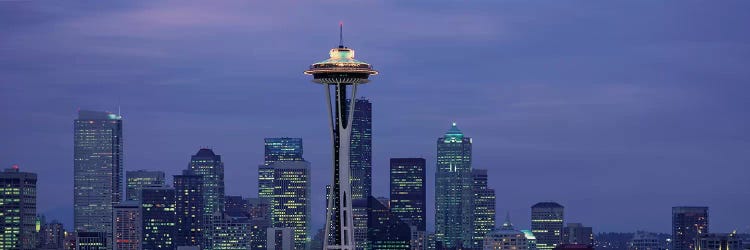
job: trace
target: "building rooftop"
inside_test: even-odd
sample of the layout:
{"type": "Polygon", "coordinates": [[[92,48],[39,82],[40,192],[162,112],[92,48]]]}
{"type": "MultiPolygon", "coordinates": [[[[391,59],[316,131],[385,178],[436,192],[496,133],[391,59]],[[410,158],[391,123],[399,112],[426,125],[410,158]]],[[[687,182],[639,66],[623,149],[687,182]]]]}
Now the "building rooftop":
{"type": "Polygon", "coordinates": [[[532,208],[564,208],[563,206],[555,202],[539,202],[532,206],[532,208]]]}
{"type": "Polygon", "coordinates": [[[122,118],[120,115],[109,112],[99,111],[83,110],[79,110],[78,113],[78,119],[81,120],[121,120],[122,118]]]}

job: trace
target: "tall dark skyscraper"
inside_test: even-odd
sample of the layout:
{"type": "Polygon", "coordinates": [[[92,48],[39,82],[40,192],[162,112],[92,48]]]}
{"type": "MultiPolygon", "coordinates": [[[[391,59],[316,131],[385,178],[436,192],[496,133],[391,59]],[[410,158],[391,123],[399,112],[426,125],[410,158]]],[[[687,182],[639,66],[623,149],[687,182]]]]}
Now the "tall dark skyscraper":
{"type": "Polygon", "coordinates": [[[696,242],[699,235],[709,233],[708,207],[677,206],[672,208],[672,235],[673,249],[678,250],[691,250],[696,249],[696,242]]]}
{"type": "Polygon", "coordinates": [[[313,64],[303,73],[313,76],[313,82],[322,84],[326,92],[328,117],[333,143],[332,147],[334,159],[333,164],[334,171],[330,194],[327,204],[324,246],[326,250],[332,249],[351,250],[355,248],[353,215],[350,160],[353,112],[345,112],[346,106],[349,105],[350,109],[357,110],[355,100],[358,85],[368,83],[370,76],[378,74],[370,64],[354,59],[356,53],[353,49],[345,47],[342,38],[339,46],[330,50],[328,59],[313,64]],[[351,89],[351,97],[346,93],[349,88],[351,89]],[[332,98],[331,87],[333,87],[334,96],[332,98]],[[353,100],[347,104],[347,99],[353,100]]]}
{"type": "Polygon", "coordinates": [[[162,171],[136,170],[138,171],[126,171],[126,200],[137,201],[139,200],[140,190],[145,186],[156,186],[165,185],[165,173],[162,171]]]}
{"type": "Polygon", "coordinates": [[[203,192],[203,177],[195,174],[188,170],[184,170],[182,175],[177,175],[173,176],[173,184],[175,189],[176,197],[175,211],[176,213],[176,233],[175,246],[203,246],[204,215],[203,192]]]}
{"type": "Polygon", "coordinates": [[[36,173],[21,172],[17,164],[12,167],[0,173],[0,219],[0,249],[36,249],[36,214],[37,202],[36,195],[37,177],[36,173]]]}
{"type": "Polygon", "coordinates": [[[224,174],[224,165],[221,160],[221,156],[216,154],[210,149],[202,148],[196,154],[192,156],[189,166],[189,170],[196,175],[202,176],[202,182],[203,186],[202,190],[203,196],[203,211],[206,216],[212,216],[216,213],[222,213],[224,204],[225,193],[224,174]]]}
{"type": "Polygon", "coordinates": [[[391,212],[405,223],[416,228],[419,231],[426,231],[426,161],[422,158],[390,158],[390,206],[391,212]]]}
{"type": "Polygon", "coordinates": [[[488,175],[486,169],[472,169],[473,188],[473,218],[472,222],[473,226],[473,249],[483,249],[484,237],[493,230],[495,229],[495,224],[496,212],[495,207],[496,203],[495,190],[488,187],[488,175]]]}
{"type": "MultiPolygon", "coordinates": [[[[350,161],[351,175],[352,199],[365,199],[371,195],[372,183],[372,104],[368,99],[361,98],[355,100],[355,107],[352,121],[350,161]]],[[[347,112],[349,112],[349,106],[347,103],[347,112]]],[[[352,100],[347,100],[348,104],[352,100]]]]}
{"type": "Polygon", "coordinates": [[[89,111],[81,110],[78,114],[78,118],[74,122],[74,229],[79,232],[103,232],[106,238],[108,248],[112,248],[113,212],[113,205],[118,204],[122,199],[123,169],[123,129],[121,116],[106,112],[89,111]]]}
{"type": "Polygon", "coordinates": [[[446,248],[472,248],[473,229],[472,223],[473,215],[473,194],[472,190],[473,182],[471,169],[472,155],[472,143],[471,138],[465,136],[457,127],[454,122],[445,135],[437,140],[437,163],[435,183],[436,216],[435,223],[435,239],[446,248]]]}
{"type": "Polygon", "coordinates": [[[531,206],[531,223],[532,231],[537,240],[537,248],[542,249],[553,249],[562,242],[562,234],[564,219],[564,207],[556,202],[541,202],[531,206]]]}
{"type": "Polygon", "coordinates": [[[176,219],[175,208],[176,204],[175,199],[175,189],[163,186],[161,187],[144,187],[142,190],[141,201],[142,213],[143,239],[142,243],[143,249],[176,249],[175,242],[176,230],[175,225],[176,219]]]}
{"type": "MultiPolygon", "coordinates": [[[[351,127],[351,138],[350,142],[351,148],[349,160],[351,172],[351,196],[354,203],[361,199],[361,203],[367,203],[367,197],[371,196],[372,176],[372,105],[370,101],[362,98],[355,100],[355,107],[351,127]]],[[[366,207],[362,206],[353,206],[352,210],[353,214],[355,249],[359,250],[365,249],[367,242],[367,227],[368,215],[366,207]]],[[[347,99],[346,112],[348,115],[351,99],[347,99]]]]}

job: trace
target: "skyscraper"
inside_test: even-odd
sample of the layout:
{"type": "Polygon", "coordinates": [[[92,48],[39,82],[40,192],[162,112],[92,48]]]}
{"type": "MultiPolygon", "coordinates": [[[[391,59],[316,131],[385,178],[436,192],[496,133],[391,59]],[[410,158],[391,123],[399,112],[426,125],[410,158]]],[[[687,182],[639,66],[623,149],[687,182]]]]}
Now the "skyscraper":
{"type": "Polygon", "coordinates": [[[141,243],[143,238],[142,228],[141,205],[137,201],[127,201],[114,206],[114,219],[115,217],[114,226],[114,250],[138,250],[142,249],[141,243]]]}
{"type": "Polygon", "coordinates": [[[531,206],[531,223],[532,231],[536,238],[537,249],[552,249],[556,246],[562,243],[562,234],[564,218],[564,207],[556,202],[541,202],[531,206]]]}
{"type": "Polygon", "coordinates": [[[211,231],[212,246],[208,249],[215,250],[246,250],[251,248],[251,232],[250,228],[251,226],[250,221],[246,215],[224,213],[223,216],[217,216],[211,223],[213,228],[211,231]]]}
{"type": "Polygon", "coordinates": [[[410,226],[400,220],[397,216],[393,214],[388,206],[384,204],[374,197],[370,196],[368,200],[368,245],[369,249],[397,250],[398,249],[407,250],[411,249],[411,233],[410,226]]]}
{"type": "Polygon", "coordinates": [[[390,204],[391,212],[398,217],[405,223],[416,228],[417,231],[426,231],[426,162],[424,158],[390,158],[390,204]]]}
{"type": "Polygon", "coordinates": [[[672,239],[673,249],[678,250],[692,250],[696,248],[696,243],[699,235],[709,233],[708,207],[677,206],[672,208],[672,239]]]}
{"type": "Polygon", "coordinates": [[[280,161],[303,161],[303,142],[302,138],[279,137],[277,138],[264,138],[264,147],[265,151],[264,156],[264,165],[269,165],[275,162],[280,161]]]}
{"type": "Polygon", "coordinates": [[[176,233],[175,246],[203,246],[204,215],[203,211],[204,207],[203,200],[203,177],[195,174],[188,170],[184,170],[182,175],[174,175],[173,180],[176,196],[175,198],[176,202],[175,210],[176,214],[176,233]]]}
{"type": "Polygon", "coordinates": [[[273,227],[282,228],[292,228],[294,235],[295,249],[305,249],[306,245],[310,239],[309,235],[310,207],[310,170],[309,163],[305,161],[279,161],[270,165],[274,168],[274,187],[272,217],[273,227]]]}
{"type": "Polygon", "coordinates": [[[18,165],[14,165],[10,168],[0,172],[0,219],[0,249],[36,249],[36,211],[37,175],[34,173],[24,172],[20,172],[18,165]]]}
{"type": "Polygon", "coordinates": [[[127,200],[135,201],[139,201],[140,190],[145,186],[154,186],[165,185],[165,173],[162,171],[136,170],[138,171],[126,171],[126,196],[127,200]]]}
{"type": "MultiPolygon", "coordinates": [[[[106,112],[79,110],[78,117],[74,122],[74,229],[78,232],[104,232],[108,248],[112,248],[113,212],[113,206],[122,200],[123,148],[122,116],[106,112]]],[[[89,237],[95,234],[84,234],[89,237]]]]}
{"type": "Polygon", "coordinates": [[[258,173],[258,197],[272,202],[274,186],[273,183],[274,170],[270,165],[279,161],[304,161],[303,154],[303,143],[302,138],[297,138],[282,137],[278,138],[264,138],[264,145],[265,150],[264,155],[264,164],[259,166],[258,173]]]}
{"type": "Polygon", "coordinates": [[[369,82],[369,76],[378,74],[371,65],[354,59],[355,51],[343,45],[343,39],[341,39],[339,46],[330,50],[328,59],[312,64],[304,73],[313,76],[313,82],[322,84],[326,92],[326,98],[329,124],[333,142],[333,163],[334,171],[330,194],[327,204],[324,246],[326,250],[330,249],[351,250],[355,248],[352,202],[351,173],[350,165],[351,127],[354,112],[345,112],[347,99],[351,100],[349,105],[350,109],[356,110],[356,92],[358,85],[369,82]],[[351,86],[352,93],[350,98],[347,93],[348,86],[351,86]],[[331,96],[331,87],[334,87],[334,97],[331,96]]]}
{"type": "Polygon", "coordinates": [[[472,224],[473,216],[472,190],[473,182],[471,171],[472,151],[472,139],[464,135],[457,127],[454,122],[445,135],[437,140],[437,163],[435,183],[436,216],[435,223],[435,239],[445,248],[471,248],[472,244],[473,228],[472,224]]]}
{"type": "MultiPolygon", "coordinates": [[[[355,99],[355,107],[351,127],[351,140],[350,163],[351,175],[352,199],[366,199],[371,196],[372,174],[372,103],[368,100],[363,98],[355,99]]],[[[349,112],[349,104],[352,101],[347,99],[346,112],[349,112]]]]}
{"type": "Polygon", "coordinates": [[[473,249],[482,249],[485,235],[495,229],[495,203],[496,199],[494,189],[488,188],[488,177],[486,169],[472,169],[473,188],[473,218],[472,222],[473,228],[473,249]]]}
{"type": "Polygon", "coordinates": [[[201,148],[196,154],[192,156],[189,166],[189,170],[196,175],[202,176],[202,182],[203,204],[204,206],[203,211],[205,216],[212,216],[216,213],[222,213],[224,204],[225,193],[224,176],[224,165],[221,160],[221,156],[216,154],[211,149],[201,148]]]}
{"type": "Polygon", "coordinates": [[[592,227],[586,227],[579,223],[568,223],[563,229],[563,237],[562,243],[569,244],[573,244],[592,245],[594,244],[593,231],[592,227]]]}
{"type": "MultiPolygon", "coordinates": [[[[349,160],[351,172],[351,198],[354,203],[367,203],[367,197],[371,196],[372,154],[372,105],[370,101],[366,99],[361,98],[354,101],[355,105],[351,127],[351,148],[349,160]]],[[[368,215],[366,206],[352,206],[354,231],[355,249],[360,250],[365,249],[367,242],[367,227],[368,215]]],[[[349,108],[351,100],[347,98],[346,107],[346,113],[350,112],[349,108]]]]}
{"type": "Polygon", "coordinates": [[[175,249],[176,223],[175,204],[175,189],[164,186],[160,187],[151,186],[143,188],[141,198],[143,235],[143,239],[142,243],[143,249],[175,249]]]}

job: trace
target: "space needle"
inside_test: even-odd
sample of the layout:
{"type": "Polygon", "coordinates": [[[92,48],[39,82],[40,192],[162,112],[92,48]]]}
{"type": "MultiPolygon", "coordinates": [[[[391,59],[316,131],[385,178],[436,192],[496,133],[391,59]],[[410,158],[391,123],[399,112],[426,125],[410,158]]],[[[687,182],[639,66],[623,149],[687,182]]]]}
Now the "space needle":
{"type": "Polygon", "coordinates": [[[351,126],[355,105],[356,94],[358,85],[368,83],[370,76],[378,74],[370,64],[354,59],[355,51],[343,45],[343,23],[340,23],[340,41],[339,46],[330,50],[328,59],[313,64],[303,73],[313,76],[313,82],[323,85],[325,92],[333,145],[333,181],[327,203],[324,245],[324,250],[354,250],[355,248],[350,176],[350,148],[351,126]],[[351,96],[347,95],[347,89],[351,89],[351,96]],[[347,108],[347,99],[351,100],[347,108]]]}

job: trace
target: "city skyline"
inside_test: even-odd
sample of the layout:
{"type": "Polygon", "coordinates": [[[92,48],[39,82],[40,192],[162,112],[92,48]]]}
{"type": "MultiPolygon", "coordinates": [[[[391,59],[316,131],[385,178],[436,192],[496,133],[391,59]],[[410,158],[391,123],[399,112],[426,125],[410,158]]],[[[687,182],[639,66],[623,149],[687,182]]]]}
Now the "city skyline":
{"type": "MultiPolygon", "coordinates": [[[[447,36],[427,23],[437,19],[433,13],[404,3],[396,14],[385,13],[393,4],[374,5],[371,17],[398,17],[408,10],[422,13],[406,24],[416,32],[408,36],[381,29],[350,14],[339,17],[359,30],[348,31],[352,47],[360,48],[384,73],[376,88],[364,87],[361,93],[373,102],[373,196],[387,196],[388,159],[400,157],[426,158],[428,190],[434,190],[435,141],[454,120],[474,141],[474,166],[489,170],[491,188],[499,189],[501,179],[522,192],[496,199],[498,217],[510,211],[517,228],[530,228],[528,207],[539,201],[552,200],[566,206],[566,221],[581,222],[598,232],[645,230],[670,233],[670,209],[674,206],[710,206],[712,230],[716,232],[747,231],[749,216],[738,212],[748,201],[724,198],[728,189],[733,196],[747,197],[750,185],[740,177],[747,175],[747,118],[742,116],[748,100],[734,93],[745,93],[747,74],[735,68],[748,62],[727,54],[746,53],[747,48],[732,45],[750,40],[736,25],[750,16],[730,10],[730,4],[709,6],[687,3],[671,8],[669,17],[658,17],[667,7],[641,3],[624,6],[612,3],[580,6],[600,14],[578,13],[609,26],[584,25],[584,20],[561,18],[574,12],[570,9],[552,10],[557,3],[542,9],[551,16],[544,20],[527,20],[534,7],[517,3],[510,6],[515,12],[501,11],[509,20],[507,30],[496,23],[493,15],[472,4],[461,7],[447,4],[430,7],[435,11],[457,7],[457,13],[434,25],[453,23],[459,37],[447,36]],[[469,63],[461,77],[487,70],[502,70],[497,79],[461,78],[452,75],[428,76],[435,70],[413,65],[413,72],[405,73],[412,58],[436,65],[464,57],[494,57],[492,67],[469,63]],[[700,7],[710,18],[698,18],[693,32],[669,21],[671,17],[688,22],[687,14],[700,7]],[[683,192],[678,188],[721,177],[714,189],[683,192]],[[636,16],[647,16],[656,29],[612,11],[611,7],[636,16]],[[435,86],[414,99],[392,92],[414,92],[426,86],[435,86]],[[556,43],[546,42],[537,34],[552,31],[556,43]],[[522,180],[534,178],[541,187],[524,188],[522,180]],[[629,212],[610,219],[609,211],[617,209],[629,212]],[[615,48],[630,49],[633,54],[608,52],[615,48]],[[707,168],[714,170],[697,176],[689,175],[707,168]],[[640,64],[661,68],[657,74],[640,64]],[[420,49],[414,43],[435,41],[420,49]],[[633,14],[642,8],[652,8],[642,15],[633,14]],[[558,186],[561,181],[570,189],[551,189],[558,186]],[[449,93],[461,96],[456,99],[446,98],[449,93]],[[717,41],[704,41],[703,34],[717,41]],[[674,41],[683,38],[692,43],[674,41]]],[[[72,32],[74,26],[92,34],[125,20],[157,21],[169,14],[162,5],[103,6],[63,15],[71,6],[44,7],[31,3],[2,8],[3,19],[34,28],[26,31],[7,29],[6,46],[0,49],[16,66],[3,68],[0,83],[0,115],[11,121],[0,125],[0,136],[15,145],[0,153],[0,169],[17,163],[26,171],[39,173],[38,212],[72,226],[72,156],[71,124],[77,108],[115,111],[122,106],[126,171],[142,169],[164,171],[169,179],[183,170],[189,156],[202,147],[211,147],[223,156],[227,175],[226,194],[253,197],[257,192],[257,164],[263,162],[263,138],[277,136],[304,137],[306,157],[311,163],[313,197],[322,197],[331,164],[320,91],[298,75],[298,69],[336,43],[334,16],[308,25],[275,23],[270,31],[262,27],[241,31],[223,19],[213,20],[206,26],[179,19],[196,8],[190,4],[171,12],[178,17],[151,29],[132,29],[125,33],[110,31],[101,35],[153,41],[185,38],[180,30],[193,27],[205,33],[216,25],[223,38],[237,37],[243,46],[228,41],[228,48],[248,50],[225,59],[158,43],[154,48],[137,42],[132,48],[97,37],[72,32]],[[284,43],[295,56],[259,65],[254,62],[280,52],[254,37],[255,32],[284,43]],[[290,27],[305,34],[320,34],[305,41],[302,34],[281,36],[278,27],[290,27]],[[136,65],[143,75],[122,66],[143,63],[144,57],[170,66],[136,65]],[[22,18],[14,12],[36,17],[52,13],[49,22],[22,18]],[[34,52],[34,39],[54,42],[34,52]],[[98,12],[118,17],[107,22],[92,13],[98,12]],[[297,100],[285,103],[273,101],[284,94],[297,100]],[[193,103],[196,98],[217,102],[211,105],[193,103]],[[77,61],[66,66],[67,55],[76,55],[77,61]],[[222,70],[209,64],[237,64],[222,70]],[[51,58],[49,62],[34,67],[41,58],[51,58]],[[54,26],[62,31],[40,34],[54,26]],[[260,88],[264,96],[249,93],[260,88]],[[73,66],[82,68],[66,73],[73,66]]],[[[227,11],[230,18],[246,18],[221,4],[208,10],[212,13],[227,11]]],[[[434,194],[428,191],[428,229],[433,225],[434,194]]],[[[215,54],[226,56],[230,53],[211,40],[215,54]]],[[[323,207],[322,199],[313,200],[313,212],[323,207]]],[[[313,215],[313,228],[322,228],[322,222],[313,215]]],[[[387,21],[383,27],[395,27],[397,21],[387,21]]],[[[282,11],[275,4],[268,12],[282,11]]]]}

